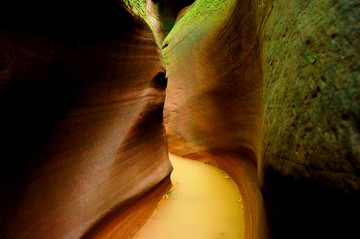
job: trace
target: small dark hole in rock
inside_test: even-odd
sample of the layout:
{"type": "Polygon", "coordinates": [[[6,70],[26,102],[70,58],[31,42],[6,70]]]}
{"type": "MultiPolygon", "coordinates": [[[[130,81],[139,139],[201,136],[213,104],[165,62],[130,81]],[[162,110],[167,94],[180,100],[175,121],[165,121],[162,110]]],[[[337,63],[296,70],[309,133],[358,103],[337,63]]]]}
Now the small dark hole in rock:
{"type": "Polygon", "coordinates": [[[309,132],[313,129],[311,127],[305,127],[304,132],[309,132]]]}
{"type": "Polygon", "coordinates": [[[165,90],[167,86],[167,81],[166,74],[165,72],[161,72],[157,74],[152,80],[150,84],[150,87],[158,89],[165,90]]]}
{"type": "Polygon", "coordinates": [[[343,120],[348,120],[349,118],[350,117],[346,114],[342,114],[341,117],[343,120]]]}
{"type": "Polygon", "coordinates": [[[320,88],[318,85],[316,88],[316,93],[315,91],[312,95],[312,98],[316,98],[319,92],[320,92],[320,88]]]}

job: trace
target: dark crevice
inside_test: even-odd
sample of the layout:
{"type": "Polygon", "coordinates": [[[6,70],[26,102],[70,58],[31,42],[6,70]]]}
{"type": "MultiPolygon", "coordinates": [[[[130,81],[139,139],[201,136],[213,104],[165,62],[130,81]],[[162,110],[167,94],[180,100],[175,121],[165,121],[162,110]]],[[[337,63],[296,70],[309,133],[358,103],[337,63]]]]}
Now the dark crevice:
{"type": "MultiPolygon", "coordinates": [[[[164,40],[170,32],[176,23],[178,16],[184,13],[180,13],[183,9],[192,4],[195,0],[181,0],[183,1],[175,0],[152,0],[152,4],[151,9],[149,12],[152,17],[156,18],[157,23],[159,24],[157,32],[160,41],[164,40]]],[[[167,45],[163,47],[164,49],[167,45]]]]}
{"type": "Polygon", "coordinates": [[[150,87],[158,89],[165,90],[167,86],[167,81],[168,79],[166,78],[166,74],[165,72],[161,72],[157,74],[152,80],[150,84],[150,87]]]}
{"type": "Polygon", "coordinates": [[[166,3],[170,11],[174,17],[175,18],[176,18],[179,12],[185,7],[190,5],[196,1],[194,0],[164,0],[166,3]]]}

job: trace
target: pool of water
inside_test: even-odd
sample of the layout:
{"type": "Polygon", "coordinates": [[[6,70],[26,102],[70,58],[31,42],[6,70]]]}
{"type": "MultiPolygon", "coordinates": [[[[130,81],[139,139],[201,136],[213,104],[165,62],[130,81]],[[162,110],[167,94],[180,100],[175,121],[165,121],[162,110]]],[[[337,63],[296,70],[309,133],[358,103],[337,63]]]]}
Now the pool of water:
{"type": "Polygon", "coordinates": [[[239,239],[244,238],[244,226],[243,205],[241,195],[234,181],[223,171],[217,168],[197,161],[181,158],[174,155],[169,155],[174,168],[171,179],[173,186],[164,196],[148,221],[140,230],[134,238],[137,239],[239,239]]]}

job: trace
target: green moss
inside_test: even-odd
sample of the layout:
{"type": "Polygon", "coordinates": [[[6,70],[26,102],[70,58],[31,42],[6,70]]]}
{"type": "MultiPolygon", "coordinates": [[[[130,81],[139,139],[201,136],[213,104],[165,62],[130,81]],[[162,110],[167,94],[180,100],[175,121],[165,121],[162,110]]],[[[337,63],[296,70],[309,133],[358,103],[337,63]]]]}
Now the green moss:
{"type": "Polygon", "coordinates": [[[163,51],[163,56],[164,64],[167,65],[169,64],[169,58],[168,60],[169,56],[167,52],[164,53],[163,51]]]}
{"type": "Polygon", "coordinates": [[[194,41],[198,41],[202,34],[208,30],[213,28],[214,25],[218,25],[224,19],[226,15],[230,14],[227,10],[234,9],[229,6],[236,4],[237,0],[196,0],[192,5],[190,10],[176,23],[168,9],[162,5],[158,5],[157,8],[158,20],[160,24],[160,31],[156,32],[150,21],[150,17],[145,9],[146,0],[123,0],[126,6],[137,16],[141,17],[149,26],[152,31],[163,57],[163,65],[169,65],[169,49],[165,48],[165,46],[169,41],[173,41],[176,38],[182,37],[188,31],[193,31],[194,28],[199,28],[199,33],[192,36],[198,36],[191,39],[194,41]],[[181,34],[178,33],[180,30],[181,34]]]}
{"type": "MultiPolygon", "coordinates": [[[[285,172],[300,178],[307,174],[318,177],[318,169],[330,172],[341,172],[341,175],[351,175],[354,169],[351,160],[360,159],[360,150],[352,145],[359,145],[358,121],[359,117],[359,76],[358,72],[360,64],[358,50],[355,46],[359,45],[359,31],[358,24],[360,16],[355,0],[342,0],[335,2],[330,0],[310,1],[288,1],[284,0],[275,5],[265,26],[265,35],[266,41],[264,47],[264,106],[264,162],[280,172],[285,172]],[[280,108],[270,107],[277,104],[281,104],[280,108]],[[283,148],[284,142],[288,142],[287,149],[283,148]],[[303,169],[299,169],[298,165],[306,165],[303,169]],[[352,155],[347,158],[343,155],[352,155]]],[[[339,176],[332,175],[317,182],[333,188],[340,188],[345,187],[354,190],[353,180],[344,180],[339,176]]]]}
{"type": "Polygon", "coordinates": [[[145,9],[146,0],[123,0],[123,1],[127,8],[133,12],[133,14],[143,19],[147,24],[150,28],[153,33],[154,37],[156,42],[159,47],[161,46],[161,41],[160,41],[158,36],[151,23],[147,12],[146,7],[145,9]]]}
{"type": "Polygon", "coordinates": [[[220,27],[222,22],[225,22],[227,18],[233,12],[229,9],[235,9],[234,7],[237,2],[236,0],[196,0],[191,6],[187,13],[179,20],[176,23],[164,40],[162,46],[162,50],[164,57],[164,61],[166,65],[172,64],[177,61],[171,57],[172,54],[170,53],[173,47],[164,47],[172,42],[171,46],[175,44],[182,39],[187,38],[186,44],[196,44],[200,42],[204,38],[204,34],[209,34],[214,31],[220,32],[222,28],[220,27]],[[190,37],[188,37],[190,33],[192,33],[190,37]]]}
{"type": "Polygon", "coordinates": [[[123,0],[123,1],[128,8],[136,15],[142,17],[145,21],[146,15],[147,17],[145,6],[146,0],[123,0]]]}
{"type": "Polygon", "coordinates": [[[309,63],[311,64],[315,64],[315,63],[317,60],[317,55],[316,54],[312,55],[309,59],[309,63]]]}
{"type": "Polygon", "coordinates": [[[211,16],[215,21],[217,16],[221,17],[221,12],[226,9],[229,9],[226,7],[230,4],[231,0],[198,0],[196,1],[195,1],[190,11],[182,18],[180,20],[176,25],[186,25],[190,24],[201,25],[211,14],[211,16]],[[215,13],[217,14],[212,14],[215,13]]]}

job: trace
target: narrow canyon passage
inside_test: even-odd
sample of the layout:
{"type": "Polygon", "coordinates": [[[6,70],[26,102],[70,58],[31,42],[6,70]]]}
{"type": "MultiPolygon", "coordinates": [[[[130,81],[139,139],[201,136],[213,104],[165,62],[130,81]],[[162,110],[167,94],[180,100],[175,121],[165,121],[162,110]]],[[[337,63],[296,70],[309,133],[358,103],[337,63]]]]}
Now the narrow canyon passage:
{"type": "Polygon", "coordinates": [[[197,161],[186,159],[170,154],[170,159],[173,165],[174,169],[171,176],[173,186],[163,198],[146,224],[140,230],[133,239],[191,239],[195,238],[204,239],[240,239],[244,238],[244,218],[243,203],[241,195],[235,183],[226,172],[219,169],[213,166],[197,161]]]}
{"type": "Polygon", "coordinates": [[[181,233],[189,233],[191,239],[226,238],[263,239],[356,238],[360,211],[360,24],[360,0],[107,0],[103,1],[73,0],[1,0],[0,5],[0,168],[0,238],[11,239],[89,239],[188,239],[181,233]],[[175,169],[173,174],[169,153],[200,162],[186,161],[171,156],[175,169]],[[211,198],[201,201],[199,193],[204,193],[211,198]],[[208,177],[208,167],[216,175],[208,177]],[[223,213],[232,212],[229,221],[223,213]],[[186,170],[191,163],[196,169],[186,170]],[[230,180],[221,170],[225,171],[234,181],[230,180]],[[221,171],[201,163],[213,165],[221,171]],[[183,228],[189,224],[194,230],[183,228]],[[162,198],[167,191],[169,198],[162,198]]]}

